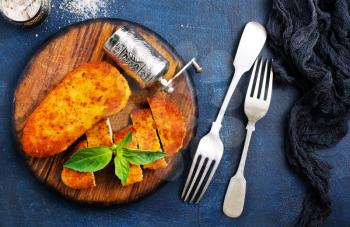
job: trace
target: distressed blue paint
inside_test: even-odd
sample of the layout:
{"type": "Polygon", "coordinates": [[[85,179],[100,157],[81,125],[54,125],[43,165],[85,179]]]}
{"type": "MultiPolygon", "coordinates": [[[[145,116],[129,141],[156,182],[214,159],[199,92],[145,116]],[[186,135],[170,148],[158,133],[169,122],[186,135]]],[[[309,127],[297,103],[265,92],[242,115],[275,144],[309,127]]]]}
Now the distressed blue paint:
{"type": "MultiPolygon", "coordinates": [[[[236,94],[230,106],[222,133],[227,148],[215,178],[201,204],[197,206],[184,204],[179,198],[179,193],[183,186],[184,174],[167,184],[154,194],[137,203],[122,207],[102,208],[86,207],[69,202],[41,185],[26,168],[19,154],[15,152],[10,133],[11,128],[10,117],[12,93],[21,72],[29,58],[42,42],[61,28],[81,20],[58,8],[59,0],[54,0],[54,7],[48,20],[39,27],[32,29],[25,29],[13,26],[0,19],[0,201],[0,226],[105,226],[109,225],[124,226],[284,226],[293,225],[301,208],[303,194],[305,190],[300,181],[288,168],[283,152],[284,123],[288,115],[288,110],[297,96],[296,91],[290,88],[276,87],[270,111],[267,117],[259,123],[252,141],[246,167],[248,187],[245,211],[240,219],[234,220],[225,217],[221,211],[223,196],[230,177],[237,166],[242,146],[238,131],[242,131],[245,120],[241,103],[244,92],[236,94]]],[[[112,0],[105,15],[135,21],[151,28],[167,39],[186,59],[195,54],[204,65],[206,71],[200,76],[194,75],[194,83],[198,93],[199,109],[198,132],[196,140],[206,133],[217,112],[217,102],[221,100],[228,85],[232,69],[231,63],[233,54],[238,42],[239,36],[245,23],[254,19],[264,24],[271,4],[270,0],[173,0],[169,1],[137,0],[112,0]]],[[[347,136],[341,143],[327,152],[320,151],[319,155],[334,164],[331,193],[333,200],[334,211],[325,226],[349,226],[350,206],[349,184],[350,180],[350,136],[347,136]]],[[[239,85],[241,91],[245,91],[248,81],[245,77],[239,85]]],[[[188,154],[185,160],[186,174],[191,161],[188,154]]]]}

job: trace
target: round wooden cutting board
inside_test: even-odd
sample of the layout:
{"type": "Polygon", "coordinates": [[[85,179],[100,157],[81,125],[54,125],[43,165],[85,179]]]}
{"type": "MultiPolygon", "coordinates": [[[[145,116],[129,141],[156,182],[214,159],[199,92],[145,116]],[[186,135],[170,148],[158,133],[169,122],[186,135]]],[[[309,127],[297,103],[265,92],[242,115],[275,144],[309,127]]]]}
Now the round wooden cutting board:
{"type": "MultiPolygon", "coordinates": [[[[14,107],[13,116],[15,132],[15,136],[21,148],[20,140],[23,127],[28,117],[53,87],[61,81],[67,73],[83,63],[98,60],[103,60],[115,65],[103,51],[103,45],[109,36],[119,27],[125,25],[134,27],[149,42],[171,62],[166,78],[171,77],[183,64],[180,58],[169,44],[155,33],[140,25],[122,20],[104,19],[102,20],[92,20],[69,26],[48,40],[43,46],[32,58],[25,69],[14,95],[14,107]]],[[[77,202],[102,205],[123,204],[135,201],[153,192],[180,170],[182,160],[181,153],[167,158],[168,168],[154,171],[144,170],[144,180],[140,183],[125,187],[122,187],[120,182],[114,174],[114,170],[112,165],[101,171],[95,173],[97,187],[85,190],[76,190],[69,188],[63,184],[60,177],[64,162],[70,152],[64,152],[59,155],[47,158],[35,158],[27,156],[21,151],[29,168],[39,180],[65,197],[77,202]]],[[[110,118],[114,132],[118,132],[122,128],[130,124],[130,113],[134,110],[147,105],[146,98],[150,96],[164,96],[178,105],[186,119],[187,133],[184,145],[185,150],[195,132],[197,104],[194,91],[189,76],[186,72],[177,79],[175,85],[175,92],[171,94],[166,94],[156,85],[147,89],[140,89],[133,80],[126,76],[132,91],[132,95],[125,110],[110,118]]]]}

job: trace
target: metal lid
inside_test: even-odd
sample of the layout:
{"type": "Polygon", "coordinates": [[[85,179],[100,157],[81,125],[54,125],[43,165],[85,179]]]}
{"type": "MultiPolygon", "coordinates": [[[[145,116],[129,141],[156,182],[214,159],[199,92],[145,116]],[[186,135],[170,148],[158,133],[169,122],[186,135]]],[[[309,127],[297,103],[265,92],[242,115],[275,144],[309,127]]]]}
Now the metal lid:
{"type": "Polygon", "coordinates": [[[0,0],[0,11],[2,16],[8,21],[14,24],[28,26],[33,26],[37,25],[46,19],[50,11],[51,7],[51,0],[0,0]]]}

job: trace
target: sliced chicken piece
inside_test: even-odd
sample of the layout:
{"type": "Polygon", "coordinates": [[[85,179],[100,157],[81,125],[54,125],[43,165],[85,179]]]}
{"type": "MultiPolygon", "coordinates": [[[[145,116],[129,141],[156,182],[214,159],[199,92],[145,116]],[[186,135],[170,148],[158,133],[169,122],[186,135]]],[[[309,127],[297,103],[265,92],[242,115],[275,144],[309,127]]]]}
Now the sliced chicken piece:
{"type": "MultiPolygon", "coordinates": [[[[95,186],[96,186],[95,181],[94,174],[91,172],[84,173],[73,170],[63,167],[63,169],[61,173],[61,179],[64,184],[69,187],[75,189],[84,189],[91,188],[95,186]]],[[[86,148],[87,146],[87,140],[83,139],[75,145],[72,149],[72,153],[74,153],[80,149],[82,148],[86,148]]]]}
{"type": "MultiPolygon", "coordinates": [[[[113,144],[112,139],[112,131],[109,119],[100,122],[86,132],[86,140],[82,141],[85,143],[77,144],[81,147],[74,148],[75,152],[81,148],[91,147],[104,146],[110,146],[113,144]]],[[[66,168],[64,168],[61,174],[61,178],[64,183],[69,187],[76,189],[84,189],[96,186],[95,183],[94,173],[90,172],[86,173],[82,173],[77,171],[66,168]]]]}
{"type": "Polygon", "coordinates": [[[174,154],[181,150],[183,146],[184,139],[186,135],[186,127],[185,120],[181,112],[177,106],[173,103],[167,99],[154,97],[152,98],[148,98],[148,102],[153,116],[160,139],[164,152],[170,155],[174,154]]]}
{"type": "Polygon", "coordinates": [[[109,119],[106,119],[97,124],[92,128],[90,129],[85,133],[87,138],[88,147],[107,146],[112,146],[113,142],[113,134],[111,126],[110,121],[109,119]]]}
{"type": "MultiPolygon", "coordinates": [[[[154,122],[151,111],[148,109],[140,109],[131,113],[131,117],[138,145],[140,150],[162,151],[161,146],[157,135],[155,122],[154,122]]],[[[167,164],[164,158],[162,158],[152,163],[142,166],[147,169],[153,169],[166,168],[167,164]]]]}
{"type": "Polygon", "coordinates": [[[141,165],[132,165],[132,164],[130,165],[129,174],[127,180],[125,184],[121,184],[124,186],[127,186],[143,181],[143,172],[140,166],[141,165]]]}

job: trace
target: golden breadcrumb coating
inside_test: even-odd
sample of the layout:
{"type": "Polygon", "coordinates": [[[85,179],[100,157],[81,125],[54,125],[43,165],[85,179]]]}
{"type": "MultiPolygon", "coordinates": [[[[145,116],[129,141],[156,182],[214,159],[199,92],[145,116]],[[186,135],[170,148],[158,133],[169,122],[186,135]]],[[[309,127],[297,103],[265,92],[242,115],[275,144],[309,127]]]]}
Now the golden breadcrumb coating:
{"type": "MultiPolygon", "coordinates": [[[[131,113],[131,117],[139,149],[144,150],[161,151],[161,147],[159,141],[156,130],[156,126],[152,116],[151,110],[147,109],[140,109],[131,113]]],[[[151,163],[142,166],[147,169],[152,169],[154,170],[160,168],[166,168],[167,164],[164,158],[163,158],[151,163]]]]}
{"type": "Polygon", "coordinates": [[[130,89],[126,80],[114,66],[104,62],[95,62],[93,63],[86,63],[80,66],[68,74],[59,84],[54,87],[29,117],[24,127],[21,141],[24,152],[28,155],[38,157],[48,157],[59,153],[65,150],[89,129],[98,122],[107,117],[121,111],[126,105],[131,93],[130,89]]]}
{"type": "MultiPolygon", "coordinates": [[[[95,186],[95,181],[94,174],[91,172],[78,172],[74,170],[67,168],[64,167],[61,173],[61,179],[64,184],[69,187],[75,189],[85,189],[90,188],[95,186]]],[[[77,145],[72,148],[72,153],[76,152],[77,151],[82,148],[86,148],[87,146],[87,141],[84,139],[77,143],[77,145]]]]}
{"type": "Polygon", "coordinates": [[[148,98],[148,102],[150,106],[152,112],[153,118],[156,124],[157,130],[165,153],[171,155],[179,151],[183,146],[183,142],[186,135],[186,127],[184,118],[180,110],[175,104],[164,98],[159,98],[156,97],[152,98],[148,98]]]}
{"type": "MultiPolygon", "coordinates": [[[[111,126],[108,118],[107,120],[103,120],[95,125],[93,128],[89,129],[86,133],[86,141],[85,139],[73,148],[73,153],[77,151],[81,148],[101,146],[112,146],[112,139],[111,126]]],[[[90,172],[86,173],[82,173],[77,171],[66,168],[63,168],[61,175],[62,180],[66,186],[76,189],[84,189],[96,186],[95,185],[95,180],[94,173],[90,172]]]]}
{"type": "Polygon", "coordinates": [[[105,119],[107,120],[103,120],[95,125],[94,127],[88,130],[85,134],[87,138],[88,146],[88,147],[107,146],[112,146],[113,142],[113,136],[111,126],[109,119],[105,119]]]}

